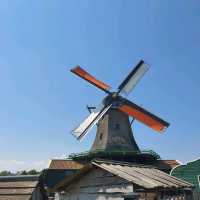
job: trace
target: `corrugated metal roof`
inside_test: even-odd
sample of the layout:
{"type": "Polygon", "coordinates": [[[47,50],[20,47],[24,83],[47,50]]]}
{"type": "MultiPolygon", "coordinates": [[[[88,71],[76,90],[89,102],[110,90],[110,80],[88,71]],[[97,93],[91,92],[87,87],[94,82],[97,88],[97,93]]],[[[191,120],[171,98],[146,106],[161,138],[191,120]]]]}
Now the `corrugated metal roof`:
{"type": "Polygon", "coordinates": [[[49,167],[49,169],[80,169],[85,165],[81,163],[76,161],[70,160],[63,160],[53,159],[55,160],[51,160],[49,167]]]}
{"type": "Polygon", "coordinates": [[[97,161],[93,161],[92,164],[111,173],[135,184],[139,186],[143,187],[147,189],[164,188],[184,188],[193,187],[193,185],[185,181],[180,180],[165,173],[155,168],[148,166],[137,166],[129,163],[113,162],[97,161]]]}
{"type": "Polygon", "coordinates": [[[189,183],[176,178],[170,175],[159,170],[152,166],[138,165],[136,165],[132,163],[126,163],[118,161],[99,160],[95,160],[90,163],[81,169],[77,171],[77,173],[71,176],[64,179],[55,186],[52,190],[53,191],[58,191],[62,190],[66,188],[77,181],[89,171],[96,167],[100,168],[113,174],[114,175],[133,183],[134,184],[146,189],[154,189],[161,188],[170,189],[177,188],[175,189],[187,188],[191,188],[194,186],[193,185],[189,183]]]}

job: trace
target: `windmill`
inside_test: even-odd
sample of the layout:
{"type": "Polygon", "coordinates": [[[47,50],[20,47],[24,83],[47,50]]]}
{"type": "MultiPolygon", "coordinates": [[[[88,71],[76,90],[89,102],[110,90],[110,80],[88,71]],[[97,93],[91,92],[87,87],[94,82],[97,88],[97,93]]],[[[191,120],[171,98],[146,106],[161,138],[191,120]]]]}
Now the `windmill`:
{"type": "Polygon", "coordinates": [[[80,140],[97,124],[97,132],[95,140],[91,149],[91,151],[98,150],[96,149],[111,150],[116,149],[131,150],[139,152],[140,151],[134,139],[129,119],[129,115],[130,116],[139,121],[158,132],[163,132],[170,124],[167,122],[138,105],[123,97],[123,93],[127,95],[131,92],[138,82],[149,68],[149,67],[142,59],[133,69],[119,86],[117,91],[113,92],[109,91],[111,87],[107,84],[97,79],[91,75],[79,66],[77,66],[70,71],[87,81],[98,88],[105,92],[108,95],[103,99],[100,109],[92,110],[89,116],[76,128],[72,132],[75,137],[80,140]]]}

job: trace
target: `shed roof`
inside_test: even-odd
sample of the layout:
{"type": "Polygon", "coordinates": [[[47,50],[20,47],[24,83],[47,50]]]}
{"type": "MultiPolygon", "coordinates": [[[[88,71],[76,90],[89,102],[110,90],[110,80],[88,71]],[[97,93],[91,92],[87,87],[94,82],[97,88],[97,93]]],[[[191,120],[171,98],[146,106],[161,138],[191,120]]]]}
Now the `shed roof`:
{"type": "Polygon", "coordinates": [[[12,176],[0,176],[0,182],[4,182],[9,181],[9,182],[16,181],[32,181],[30,182],[34,181],[38,181],[39,179],[39,175],[14,175],[12,176]]]}
{"type": "Polygon", "coordinates": [[[167,188],[165,189],[175,188],[179,189],[184,188],[189,188],[193,187],[193,185],[185,181],[180,180],[165,173],[159,170],[152,166],[136,165],[135,165],[131,163],[127,163],[115,161],[99,160],[94,160],[88,165],[83,168],[77,173],[71,177],[65,179],[55,186],[55,190],[61,190],[66,187],[68,186],[74,181],[81,178],[85,173],[96,167],[100,168],[113,174],[114,175],[133,183],[134,184],[146,189],[167,188]]]}
{"type": "Polygon", "coordinates": [[[7,182],[0,182],[0,189],[7,188],[33,188],[37,186],[38,182],[39,181],[11,181],[7,182]]]}
{"type": "Polygon", "coordinates": [[[0,198],[0,200],[27,200],[31,199],[31,195],[1,195],[0,198]]]}
{"type": "Polygon", "coordinates": [[[81,169],[84,165],[85,164],[76,161],[70,160],[52,159],[54,160],[51,160],[50,164],[48,169],[81,169]]]}
{"type": "Polygon", "coordinates": [[[147,189],[160,188],[160,187],[167,188],[183,188],[192,187],[193,185],[187,182],[173,177],[153,167],[149,166],[139,166],[126,163],[110,162],[103,162],[95,161],[92,163],[96,166],[108,171],[113,174],[129,181],[147,189]]]}

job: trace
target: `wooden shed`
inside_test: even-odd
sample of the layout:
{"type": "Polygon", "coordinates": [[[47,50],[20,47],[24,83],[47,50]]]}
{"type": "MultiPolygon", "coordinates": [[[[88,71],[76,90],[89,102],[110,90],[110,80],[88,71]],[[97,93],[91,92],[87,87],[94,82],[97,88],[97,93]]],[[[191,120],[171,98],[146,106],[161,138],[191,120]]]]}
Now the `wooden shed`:
{"type": "MultiPolygon", "coordinates": [[[[58,183],[65,178],[74,175],[77,170],[81,169],[84,165],[83,163],[76,161],[75,161],[68,159],[54,159],[50,161],[48,168],[42,171],[40,178],[46,190],[51,191],[48,189],[52,188],[58,183]]],[[[50,199],[54,199],[54,192],[47,192],[48,198],[50,199]]]]}
{"type": "Polygon", "coordinates": [[[39,176],[31,176],[23,175],[25,176],[19,175],[21,176],[10,176],[0,177],[0,200],[46,200],[47,198],[45,194],[45,192],[42,186],[40,185],[39,176]]]}
{"type": "Polygon", "coordinates": [[[152,200],[167,199],[174,200],[183,199],[192,200],[192,195],[193,185],[185,181],[183,181],[161,171],[152,166],[139,165],[135,165],[132,163],[128,163],[116,161],[100,160],[94,160],[89,164],[85,166],[72,176],[66,178],[56,185],[53,190],[56,194],[55,199],[58,200],[109,200],[131,200],[135,199],[144,200],[152,200]]]}
{"type": "Polygon", "coordinates": [[[66,177],[73,175],[77,170],[81,169],[84,165],[83,163],[76,161],[64,159],[52,159],[50,162],[49,167],[42,172],[41,177],[42,181],[45,186],[45,187],[50,188],[54,187],[56,184],[66,177]]]}

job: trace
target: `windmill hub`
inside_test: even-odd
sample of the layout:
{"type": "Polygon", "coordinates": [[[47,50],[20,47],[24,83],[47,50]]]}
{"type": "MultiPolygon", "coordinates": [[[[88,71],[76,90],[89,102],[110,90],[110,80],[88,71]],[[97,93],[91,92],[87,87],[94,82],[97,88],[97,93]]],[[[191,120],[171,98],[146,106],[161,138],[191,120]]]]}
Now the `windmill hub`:
{"type": "Polygon", "coordinates": [[[115,98],[119,96],[118,93],[119,92],[112,92],[111,94],[113,98],[115,98]]]}
{"type": "Polygon", "coordinates": [[[112,105],[112,108],[116,108],[120,106],[122,102],[122,100],[123,100],[121,96],[120,96],[115,92],[112,93],[104,98],[103,101],[103,105],[106,106],[112,105]]]}

